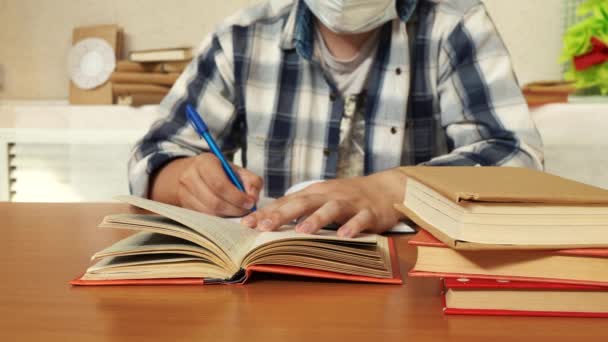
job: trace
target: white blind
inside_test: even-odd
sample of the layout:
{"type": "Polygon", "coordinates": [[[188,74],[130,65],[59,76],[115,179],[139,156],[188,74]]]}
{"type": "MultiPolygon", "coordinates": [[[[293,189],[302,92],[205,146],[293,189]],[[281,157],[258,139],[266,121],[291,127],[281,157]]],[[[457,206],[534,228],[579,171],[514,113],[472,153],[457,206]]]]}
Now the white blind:
{"type": "Polygon", "coordinates": [[[10,192],[12,201],[35,202],[108,201],[114,196],[128,193],[127,172],[127,162],[130,151],[130,145],[53,144],[28,143],[24,144],[16,143],[9,147],[10,192]]]}

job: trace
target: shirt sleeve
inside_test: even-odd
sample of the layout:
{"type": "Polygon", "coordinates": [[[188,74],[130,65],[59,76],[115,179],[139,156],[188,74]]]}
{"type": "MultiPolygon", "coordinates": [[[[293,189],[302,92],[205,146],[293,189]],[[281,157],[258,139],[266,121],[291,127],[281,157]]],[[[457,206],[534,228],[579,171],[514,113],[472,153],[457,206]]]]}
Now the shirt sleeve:
{"type": "Polygon", "coordinates": [[[193,60],[176,82],[159,107],[162,118],[153,124],[148,133],[137,143],[132,152],[128,167],[130,192],[135,195],[144,197],[148,196],[151,177],[162,167],[176,158],[195,156],[208,150],[208,146],[196,133],[188,122],[185,112],[185,107],[188,103],[196,107],[208,126],[210,131],[220,148],[225,151],[236,150],[236,143],[232,141],[230,132],[235,119],[234,75],[232,65],[227,53],[216,35],[212,35],[204,42],[193,60]]]}
{"type": "Polygon", "coordinates": [[[438,80],[438,93],[442,125],[446,132],[450,153],[430,160],[424,165],[450,165],[513,166],[543,169],[543,155],[541,138],[534,124],[513,71],[509,54],[484,6],[480,5],[471,9],[447,36],[440,52],[438,80]]]}

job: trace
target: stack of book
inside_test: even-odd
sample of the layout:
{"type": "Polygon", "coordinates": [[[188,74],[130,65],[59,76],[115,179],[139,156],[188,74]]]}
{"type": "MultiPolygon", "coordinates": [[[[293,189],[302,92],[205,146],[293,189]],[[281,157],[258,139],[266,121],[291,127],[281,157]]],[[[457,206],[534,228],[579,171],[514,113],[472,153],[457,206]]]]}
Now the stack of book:
{"type": "Polygon", "coordinates": [[[444,313],[450,314],[577,316],[608,317],[608,191],[541,172],[518,168],[478,167],[447,168],[433,167],[413,167],[401,169],[408,175],[404,204],[396,206],[423,229],[409,242],[417,248],[418,255],[416,263],[409,275],[413,277],[437,277],[444,285],[444,313]]]}
{"type": "Polygon", "coordinates": [[[192,52],[191,48],[176,48],[172,49],[152,50],[135,51],[130,53],[128,60],[122,60],[117,62],[116,70],[112,75],[110,79],[112,83],[114,99],[116,104],[138,106],[152,104],[159,104],[168,93],[170,89],[189,63],[192,58],[192,52]]]}

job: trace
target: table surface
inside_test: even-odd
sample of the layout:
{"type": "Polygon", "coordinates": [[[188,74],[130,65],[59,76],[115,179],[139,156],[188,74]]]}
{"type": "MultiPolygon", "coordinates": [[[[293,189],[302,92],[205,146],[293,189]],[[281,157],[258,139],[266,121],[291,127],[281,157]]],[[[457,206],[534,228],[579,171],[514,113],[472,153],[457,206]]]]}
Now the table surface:
{"type": "MultiPolygon", "coordinates": [[[[406,279],[404,286],[364,284],[313,280],[294,277],[259,275],[243,286],[72,287],[67,282],[82,273],[89,264],[89,258],[96,251],[125,236],[127,232],[96,229],[97,225],[105,214],[131,211],[130,207],[119,204],[31,204],[2,202],[0,206],[0,226],[3,232],[2,237],[0,296],[0,341],[98,341],[237,340],[250,341],[321,340],[436,341],[440,340],[459,341],[574,341],[608,341],[608,319],[513,317],[443,316],[439,283],[434,279],[406,279]]],[[[412,266],[415,259],[415,250],[407,245],[407,237],[399,237],[397,241],[403,275],[412,266]]]]}

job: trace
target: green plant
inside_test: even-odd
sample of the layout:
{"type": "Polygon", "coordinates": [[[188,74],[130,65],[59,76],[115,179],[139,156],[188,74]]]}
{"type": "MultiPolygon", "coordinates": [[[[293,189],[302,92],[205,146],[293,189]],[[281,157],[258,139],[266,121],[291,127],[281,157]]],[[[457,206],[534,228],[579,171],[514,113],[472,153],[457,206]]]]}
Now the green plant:
{"type": "MultiPolygon", "coordinates": [[[[608,4],[608,0],[589,0],[580,4],[577,10],[577,16],[588,16],[587,18],[576,24],[568,29],[564,36],[564,44],[562,58],[562,62],[569,62],[569,67],[564,76],[566,80],[574,81],[576,89],[582,89],[597,88],[604,95],[608,94],[608,45],[608,4]],[[603,55],[601,46],[597,46],[598,44],[603,45],[606,58],[602,62],[598,62],[598,58],[592,65],[586,65],[583,69],[579,64],[579,68],[575,67],[575,59],[587,56],[590,54],[603,55]],[[596,40],[596,45],[591,45],[594,37],[596,40]]],[[[599,60],[604,59],[600,56],[599,60]]]]}

